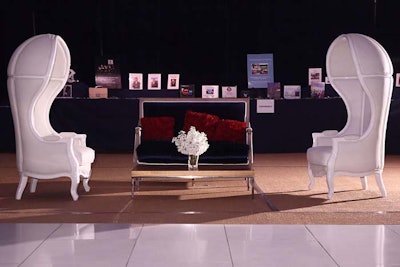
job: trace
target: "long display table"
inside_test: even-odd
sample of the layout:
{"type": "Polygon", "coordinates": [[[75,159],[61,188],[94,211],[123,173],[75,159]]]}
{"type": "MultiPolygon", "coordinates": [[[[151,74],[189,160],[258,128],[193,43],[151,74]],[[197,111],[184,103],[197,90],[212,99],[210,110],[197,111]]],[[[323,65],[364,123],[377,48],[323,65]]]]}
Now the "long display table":
{"type": "MultiPolygon", "coordinates": [[[[251,100],[251,112],[250,117],[253,130],[254,153],[292,153],[305,152],[312,143],[311,132],[329,129],[335,129],[339,130],[345,125],[347,114],[343,101],[339,98],[318,99],[275,100],[275,113],[257,113],[257,100],[251,100]]],[[[138,98],[130,99],[56,99],[51,110],[51,122],[56,131],[71,131],[87,134],[87,144],[98,152],[131,152],[133,148],[134,129],[138,122],[138,98]]],[[[386,154],[400,154],[400,98],[392,101],[387,128],[386,154]]],[[[3,105],[0,109],[0,121],[2,126],[0,132],[0,151],[15,151],[14,132],[10,108],[3,105]]]]}

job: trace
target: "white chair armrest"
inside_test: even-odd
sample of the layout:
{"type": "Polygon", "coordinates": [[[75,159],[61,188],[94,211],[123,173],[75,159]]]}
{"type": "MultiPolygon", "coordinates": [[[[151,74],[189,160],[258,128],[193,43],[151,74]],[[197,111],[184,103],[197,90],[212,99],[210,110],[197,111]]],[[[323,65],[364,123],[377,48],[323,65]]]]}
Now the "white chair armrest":
{"type": "Polygon", "coordinates": [[[62,132],[60,133],[59,133],[62,138],[72,138],[76,141],[77,141],[79,145],[86,146],[86,138],[87,138],[86,134],[78,134],[74,132],[62,132]]]}
{"type": "Polygon", "coordinates": [[[314,146],[332,146],[332,138],[334,138],[338,136],[338,131],[336,130],[324,130],[326,131],[312,133],[313,145],[314,146]]]}

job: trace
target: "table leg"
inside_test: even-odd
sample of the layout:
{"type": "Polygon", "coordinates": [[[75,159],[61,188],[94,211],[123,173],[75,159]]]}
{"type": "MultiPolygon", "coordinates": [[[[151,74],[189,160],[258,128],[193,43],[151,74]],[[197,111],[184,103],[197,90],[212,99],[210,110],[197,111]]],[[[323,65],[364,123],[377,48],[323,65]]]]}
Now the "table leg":
{"type": "Polygon", "coordinates": [[[134,198],[135,184],[135,179],[137,178],[131,177],[131,198],[134,198]]]}
{"type": "Polygon", "coordinates": [[[252,199],[254,199],[254,177],[249,178],[251,179],[251,185],[252,195],[252,199]]]}

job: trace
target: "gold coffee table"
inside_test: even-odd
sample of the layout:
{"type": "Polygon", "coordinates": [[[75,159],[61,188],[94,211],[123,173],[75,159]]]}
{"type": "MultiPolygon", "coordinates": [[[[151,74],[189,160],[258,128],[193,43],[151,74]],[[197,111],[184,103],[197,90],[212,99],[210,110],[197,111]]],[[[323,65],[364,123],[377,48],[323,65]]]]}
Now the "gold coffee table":
{"type": "Polygon", "coordinates": [[[138,165],[132,169],[131,174],[132,191],[131,193],[132,199],[134,196],[134,192],[139,190],[140,186],[139,183],[141,179],[162,178],[172,178],[191,179],[218,178],[237,178],[246,179],[248,191],[251,187],[251,195],[254,199],[254,185],[255,173],[253,169],[250,169],[243,166],[226,166],[209,165],[199,166],[199,170],[191,171],[187,170],[187,165],[167,165],[163,166],[147,165],[138,165]]]}

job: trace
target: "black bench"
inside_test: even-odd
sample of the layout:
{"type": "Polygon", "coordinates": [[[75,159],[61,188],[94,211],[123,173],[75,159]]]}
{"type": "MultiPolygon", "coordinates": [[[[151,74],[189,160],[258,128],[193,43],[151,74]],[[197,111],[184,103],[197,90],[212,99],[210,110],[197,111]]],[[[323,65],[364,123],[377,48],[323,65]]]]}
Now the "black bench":
{"type": "Polygon", "coordinates": [[[134,165],[175,165],[187,164],[188,156],[178,152],[175,144],[171,142],[171,132],[169,137],[159,139],[155,138],[148,139],[144,138],[145,130],[142,118],[173,118],[173,136],[177,136],[178,132],[184,129],[188,112],[196,114],[206,114],[218,118],[217,128],[223,124],[240,122],[242,126],[241,138],[237,138],[238,131],[236,131],[236,140],[230,140],[229,135],[225,139],[226,134],[222,131],[223,136],[218,139],[217,129],[215,136],[209,136],[209,141],[210,147],[205,153],[200,156],[199,165],[242,165],[251,167],[253,163],[252,129],[250,125],[250,104],[248,98],[241,98],[225,99],[221,98],[215,99],[189,98],[141,98],[139,101],[139,124],[135,129],[134,152],[134,165]]]}

